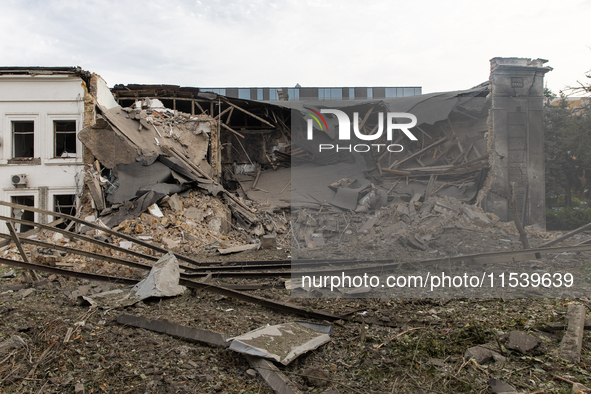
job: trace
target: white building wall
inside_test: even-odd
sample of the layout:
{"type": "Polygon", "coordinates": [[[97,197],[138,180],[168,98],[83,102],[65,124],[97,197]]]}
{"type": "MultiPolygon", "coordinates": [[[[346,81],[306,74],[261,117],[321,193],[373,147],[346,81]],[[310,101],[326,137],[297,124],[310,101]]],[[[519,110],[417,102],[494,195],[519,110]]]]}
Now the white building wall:
{"type": "MultiPolygon", "coordinates": [[[[0,75],[0,200],[10,202],[12,196],[34,196],[36,207],[53,210],[53,195],[74,194],[81,190],[83,183],[83,148],[81,142],[76,137],[76,157],[62,158],[55,158],[54,121],[71,120],[76,121],[76,134],[82,129],[84,113],[84,90],[81,78],[71,75],[0,75]],[[13,156],[13,125],[14,121],[34,121],[34,158],[41,164],[9,164],[13,156]],[[12,176],[18,174],[26,174],[28,184],[24,187],[15,187],[12,182],[12,176]],[[46,206],[39,205],[46,200],[46,206]]],[[[11,210],[7,207],[0,207],[0,215],[11,216],[11,210]]],[[[0,223],[0,232],[6,233],[5,225],[0,223]]]]}

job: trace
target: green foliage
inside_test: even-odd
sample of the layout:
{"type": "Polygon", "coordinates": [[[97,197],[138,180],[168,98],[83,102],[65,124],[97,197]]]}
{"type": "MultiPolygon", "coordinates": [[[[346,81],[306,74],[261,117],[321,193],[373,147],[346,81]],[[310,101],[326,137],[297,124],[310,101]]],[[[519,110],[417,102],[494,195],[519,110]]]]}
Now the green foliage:
{"type": "Polygon", "coordinates": [[[557,97],[547,89],[546,94],[547,101],[544,116],[546,182],[546,203],[547,207],[558,206],[572,207],[572,194],[582,195],[591,182],[591,112],[588,107],[575,111],[569,107],[565,96],[561,94],[561,98],[557,105],[550,105],[550,101],[557,97]],[[559,203],[561,196],[564,196],[564,205],[559,203]]]}
{"type": "Polygon", "coordinates": [[[564,231],[576,229],[588,223],[591,223],[591,208],[582,209],[564,208],[556,211],[551,209],[546,209],[546,228],[549,230],[557,230],[564,231]]]}

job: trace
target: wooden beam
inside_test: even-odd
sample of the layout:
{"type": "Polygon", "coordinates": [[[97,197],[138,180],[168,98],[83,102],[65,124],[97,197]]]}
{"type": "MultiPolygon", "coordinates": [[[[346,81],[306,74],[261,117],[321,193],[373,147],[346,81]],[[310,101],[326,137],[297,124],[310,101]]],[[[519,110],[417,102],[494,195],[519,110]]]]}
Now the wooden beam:
{"type": "Polygon", "coordinates": [[[446,156],[454,146],[454,144],[455,138],[454,138],[448,148],[444,151],[438,156],[436,156],[434,155],[433,159],[429,162],[425,164],[425,166],[429,166],[434,163],[435,163],[441,159],[441,158],[446,156]]]}
{"type": "Polygon", "coordinates": [[[220,123],[222,127],[229,131],[233,133],[237,136],[244,139],[245,137],[245,136],[238,132],[234,130],[225,124],[224,123],[220,123]]]}
{"type": "Polygon", "coordinates": [[[551,241],[546,242],[539,246],[538,248],[545,248],[560,242],[586,230],[591,229],[591,223],[587,224],[569,232],[551,241]]]}
{"type": "Polygon", "coordinates": [[[403,163],[420,155],[435,147],[448,140],[449,138],[445,136],[423,149],[422,149],[415,153],[399,161],[395,162],[391,165],[389,167],[391,170],[395,165],[396,167],[403,163]]]}
{"type": "Polygon", "coordinates": [[[201,105],[200,105],[198,100],[193,100],[193,103],[200,109],[201,113],[201,114],[205,114],[205,111],[201,105]]]}
{"type": "Polygon", "coordinates": [[[382,168],[382,171],[388,173],[393,174],[406,176],[411,175],[411,172],[405,171],[394,170],[392,169],[382,168]]]}
{"type": "Polygon", "coordinates": [[[376,105],[372,105],[365,115],[360,124],[359,125],[359,130],[361,130],[364,126],[367,120],[371,114],[375,106],[376,105]]]}
{"type": "Polygon", "coordinates": [[[233,109],[233,107],[229,107],[227,108],[214,117],[214,119],[221,119],[220,117],[224,114],[228,112],[232,109],[233,109]]]}
{"type": "Polygon", "coordinates": [[[229,125],[230,123],[231,118],[233,113],[234,108],[232,106],[231,108],[225,123],[229,125]]]}
{"type": "Polygon", "coordinates": [[[276,127],[276,126],[267,121],[248,111],[226,100],[225,101],[226,103],[231,106],[237,109],[254,118],[272,127],[276,127]]]}

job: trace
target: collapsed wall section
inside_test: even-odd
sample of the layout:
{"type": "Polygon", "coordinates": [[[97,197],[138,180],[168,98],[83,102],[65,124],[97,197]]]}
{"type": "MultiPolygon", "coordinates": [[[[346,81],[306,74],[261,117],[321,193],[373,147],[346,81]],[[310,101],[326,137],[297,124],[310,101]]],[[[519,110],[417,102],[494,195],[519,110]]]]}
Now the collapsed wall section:
{"type": "Polygon", "coordinates": [[[483,201],[483,208],[487,211],[495,213],[503,222],[513,220],[509,198],[510,183],[515,182],[515,200],[518,214],[525,225],[532,225],[545,229],[545,173],[544,150],[543,107],[544,92],[543,77],[552,68],[543,66],[547,61],[542,59],[508,58],[491,58],[490,92],[491,107],[490,112],[489,153],[491,169],[487,193],[483,201]]]}

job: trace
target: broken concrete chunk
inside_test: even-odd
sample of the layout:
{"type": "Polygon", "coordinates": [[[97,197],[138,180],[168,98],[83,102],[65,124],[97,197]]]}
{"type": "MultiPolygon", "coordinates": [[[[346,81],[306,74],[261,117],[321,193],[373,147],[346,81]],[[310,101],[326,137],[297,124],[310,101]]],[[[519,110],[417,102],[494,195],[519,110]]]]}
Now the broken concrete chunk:
{"type": "Polygon", "coordinates": [[[176,241],[170,238],[166,238],[166,237],[162,239],[162,242],[167,250],[172,250],[178,247],[180,243],[179,241],[176,241]]]}
{"type": "Polygon", "coordinates": [[[133,243],[134,242],[128,241],[120,241],[119,244],[120,247],[124,249],[128,250],[132,247],[133,243]]]}
{"type": "Polygon", "coordinates": [[[27,346],[23,339],[19,336],[15,335],[11,337],[11,338],[0,343],[0,354],[4,353],[11,350],[15,348],[23,347],[27,346]]]}
{"type": "Polygon", "coordinates": [[[573,394],[587,394],[591,393],[591,389],[590,389],[583,385],[579,383],[574,383],[572,388],[573,394]]]}
{"type": "Polygon", "coordinates": [[[306,246],[311,249],[321,247],[325,245],[325,243],[324,238],[322,233],[313,233],[311,234],[306,234],[304,238],[306,242],[306,246]]]}
{"type": "Polygon", "coordinates": [[[264,235],[262,238],[261,244],[261,248],[266,249],[275,249],[277,244],[276,241],[276,236],[274,235],[264,235]]]}
{"type": "Polygon", "coordinates": [[[77,383],[75,386],[74,390],[75,394],[84,394],[84,385],[81,383],[77,383]]]}
{"type": "Polygon", "coordinates": [[[205,212],[199,209],[194,207],[189,207],[191,208],[187,208],[183,213],[183,216],[189,219],[192,219],[196,221],[196,222],[200,222],[206,216],[205,212]]]}
{"type": "Polygon", "coordinates": [[[502,380],[498,379],[491,378],[488,382],[492,392],[495,394],[517,394],[514,388],[502,380]]]}
{"type": "Polygon", "coordinates": [[[168,205],[172,210],[177,211],[182,211],[183,209],[183,205],[181,200],[178,194],[177,195],[176,193],[171,196],[167,196],[163,198],[162,203],[168,205]]]}
{"type": "Polygon", "coordinates": [[[174,254],[169,252],[155,263],[147,277],[132,288],[137,298],[143,299],[151,297],[169,297],[178,295],[183,293],[186,288],[178,284],[179,282],[180,274],[178,262],[174,254]]]}
{"type": "Polygon", "coordinates": [[[359,194],[359,190],[355,189],[343,188],[339,188],[336,193],[333,199],[330,203],[335,206],[343,209],[350,210],[354,210],[357,206],[357,201],[359,194]]]}
{"type": "Polygon", "coordinates": [[[161,218],[164,216],[157,204],[154,204],[148,207],[148,209],[149,213],[156,217],[161,218]]]}
{"type": "Polygon", "coordinates": [[[404,237],[408,246],[412,247],[412,248],[424,251],[427,249],[426,246],[422,240],[415,234],[409,234],[408,236],[404,237]]]}
{"type": "Polygon", "coordinates": [[[228,234],[231,229],[231,217],[232,219],[231,211],[227,207],[223,206],[219,206],[213,213],[208,220],[207,224],[212,231],[222,234],[228,234]]]}
{"type": "Polygon", "coordinates": [[[504,344],[507,349],[516,350],[522,353],[526,353],[532,351],[535,347],[539,345],[540,341],[539,339],[524,332],[513,330],[503,338],[505,343],[504,344]]]}
{"type": "Polygon", "coordinates": [[[228,254],[241,252],[258,249],[259,245],[257,244],[247,244],[249,245],[245,245],[227,248],[218,248],[218,252],[223,255],[228,254]]]}
{"type": "Polygon", "coordinates": [[[410,216],[410,211],[407,205],[405,204],[400,204],[396,207],[397,213],[398,211],[401,215],[405,215],[410,216]]]}
{"type": "Polygon", "coordinates": [[[464,355],[465,358],[472,358],[479,364],[484,364],[490,362],[506,362],[507,358],[503,356],[496,352],[481,346],[475,346],[467,349],[464,355]]]}
{"type": "Polygon", "coordinates": [[[319,367],[309,367],[302,371],[302,374],[307,383],[312,386],[321,387],[325,387],[329,385],[329,381],[330,377],[329,373],[323,369],[319,367]]]}
{"type": "Polygon", "coordinates": [[[491,223],[490,219],[483,213],[473,210],[463,205],[462,210],[467,217],[476,224],[479,225],[490,225],[491,223]]]}
{"type": "Polygon", "coordinates": [[[567,313],[568,327],[560,344],[558,355],[562,358],[571,362],[576,363],[580,362],[585,320],[585,308],[583,305],[569,304],[567,313]]]}
{"type": "Polygon", "coordinates": [[[292,361],[300,355],[317,348],[330,340],[330,336],[332,333],[332,326],[300,322],[292,322],[260,328],[232,339],[230,349],[240,353],[271,359],[284,365],[288,365],[292,361]]]}

